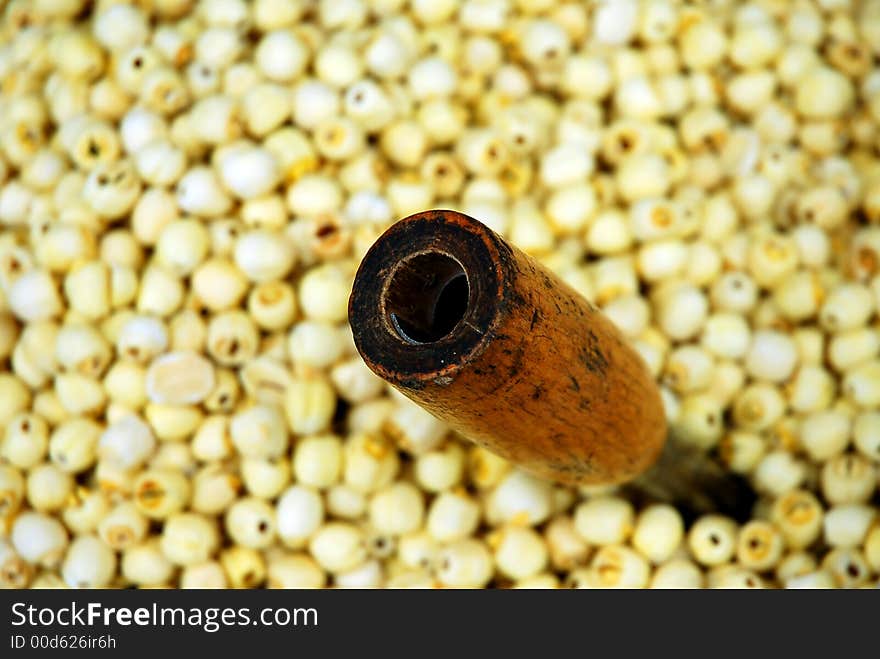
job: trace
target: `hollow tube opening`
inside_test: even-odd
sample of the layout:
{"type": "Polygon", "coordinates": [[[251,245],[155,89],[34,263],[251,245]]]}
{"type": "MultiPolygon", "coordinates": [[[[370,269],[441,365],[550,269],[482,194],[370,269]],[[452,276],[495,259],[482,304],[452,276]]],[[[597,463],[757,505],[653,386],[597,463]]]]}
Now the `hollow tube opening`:
{"type": "Polygon", "coordinates": [[[405,261],[395,270],[384,294],[384,306],[390,325],[399,338],[411,344],[433,343],[449,335],[463,318],[468,308],[470,293],[467,275],[460,263],[449,255],[439,252],[428,252],[414,256],[405,261]]]}

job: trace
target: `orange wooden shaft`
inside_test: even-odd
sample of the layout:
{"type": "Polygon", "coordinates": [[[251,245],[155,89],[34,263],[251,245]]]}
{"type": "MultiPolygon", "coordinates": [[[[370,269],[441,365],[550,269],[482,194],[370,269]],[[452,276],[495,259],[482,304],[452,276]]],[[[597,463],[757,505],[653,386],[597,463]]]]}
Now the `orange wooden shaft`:
{"type": "Polygon", "coordinates": [[[600,311],[544,267],[473,218],[453,211],[426,211],[401,220],[385,232],[368,251],[358,271],[349,305],[349,316],[356,346],[369,367],[401,392],[449,424],[456,431],[536,475],[567,484],[611,484],[629,481],[645,471],[657,460],[667,436],[664,411],[657,386],[641,358],[600,311]]]}

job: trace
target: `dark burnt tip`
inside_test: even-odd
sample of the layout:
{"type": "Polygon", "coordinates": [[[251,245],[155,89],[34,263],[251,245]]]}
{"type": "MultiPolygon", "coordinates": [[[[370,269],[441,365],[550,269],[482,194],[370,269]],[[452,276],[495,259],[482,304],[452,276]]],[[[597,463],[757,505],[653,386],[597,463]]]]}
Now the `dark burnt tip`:
{"type": "Polygon", "coordinates": [[[480,345],[496,317],[505,284],[499,237],[477,220],[455,211],[433,210],[409,216],[389,228],[369,249],[358,269],[349,303],[349,320],[357,349],[370,368],[381,377],[395,383],[448,377],[480,345]]]}

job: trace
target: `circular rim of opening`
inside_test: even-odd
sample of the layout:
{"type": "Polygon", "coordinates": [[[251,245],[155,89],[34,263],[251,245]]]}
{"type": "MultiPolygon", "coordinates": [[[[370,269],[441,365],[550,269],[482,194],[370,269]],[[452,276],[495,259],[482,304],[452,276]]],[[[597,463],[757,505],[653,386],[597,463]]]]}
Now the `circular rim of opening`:
{"type": "Polygon", "coordinates": [[[509,271],[509,250],[496,234],[475,219],[454,211],[437,210],[414,214],[394,224],[371,246],[358,268],[349,302],[349,319],[356,348],[369,367],[383,379],[402,386],[418,387],[428,381],[451,377],[465,364],[482,352],[494,327],[505,296],[505,279],[509,271]],[[383,301],[390,281],[402,263],[427,252],[441,253],[457,262],[467,277],[469,296],[465,313],[449,333],[435,341],[424,343],[409,342],[396,333],[388,320],[383,301]]]}

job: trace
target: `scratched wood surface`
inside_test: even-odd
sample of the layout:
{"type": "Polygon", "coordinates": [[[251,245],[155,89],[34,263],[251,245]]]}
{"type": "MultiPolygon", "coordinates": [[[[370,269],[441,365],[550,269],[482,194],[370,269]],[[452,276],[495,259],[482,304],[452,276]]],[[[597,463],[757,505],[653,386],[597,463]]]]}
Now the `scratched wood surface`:
{"type": "Polygon", "coordinates": [[[603,314],[551,272],[474,219],[449,211],[434,211],[404,219],[376,241],[357,274],[349,312],[356,344],[369,367],[407,396],[442,419],[461,434],[539,476],[568,484],[605,484],[626,482],[645,471],[657,460],[668,434],[659,391],[641,358],[603,314]],[[383,317],[380,297],[394,264],[415,250],[436,249],[462,262],[472,291],[467,313],[448,339],[417,349],[410,360],[407,345],[393,346],[393,332],[383,317]],[[446,230],[450,227],[472,233],[478,240],[464,240],[446,230]],[[487,253],[474,256],[474,244],[487,253]],[[468,343],[467,333],[480,334],[468,343]],[[433,231],[435,241],[423,237],[433,231]]]}
{"type": "Polygon", "coordinates": [[[616,483],[626,481],[646,470],[657,458],[666,438],[665,418],[657,389],[639,355],[626,344],[611,322],[563,282],[519,250],[512,249],[511,302],[499,310],[503,315],[484,351],[449,384],[431,384],[419,390],[401,389],[406,395],[444,419],[465,436],[540,476],[571,484],[616,483]]]}

